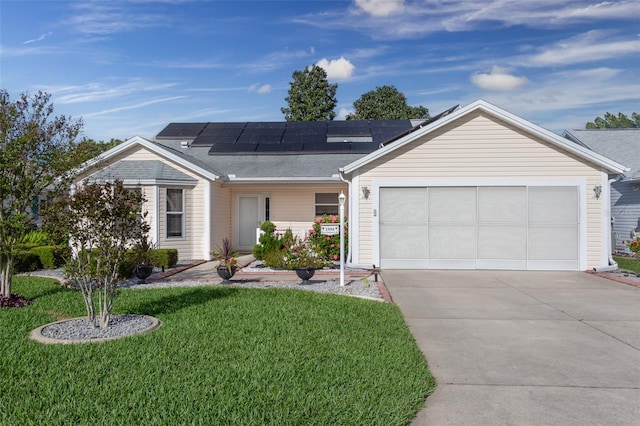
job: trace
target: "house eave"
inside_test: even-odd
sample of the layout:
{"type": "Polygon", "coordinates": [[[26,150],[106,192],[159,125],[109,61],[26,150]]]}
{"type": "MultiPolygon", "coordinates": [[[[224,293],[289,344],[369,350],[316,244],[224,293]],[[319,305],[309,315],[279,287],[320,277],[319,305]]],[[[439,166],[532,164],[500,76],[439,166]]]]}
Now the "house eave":
{"type": "Polygon", "coordinates": [[[336,183],[341,182],[339,176],[325,177],[248,177],[244,178],[240,177],[236,177],[231,175],[224,180],[228,183],[262,183],[260,184],[269,183],[336,183]]]}

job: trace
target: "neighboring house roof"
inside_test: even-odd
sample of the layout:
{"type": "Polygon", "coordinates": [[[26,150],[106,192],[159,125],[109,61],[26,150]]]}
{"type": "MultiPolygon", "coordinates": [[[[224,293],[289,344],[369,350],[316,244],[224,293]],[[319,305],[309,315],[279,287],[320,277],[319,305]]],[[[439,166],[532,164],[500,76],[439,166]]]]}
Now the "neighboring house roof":
{"type": "Polygon", "coordinates": [[[157,182],[170,183],[192,184],[194,185],[198,182],[188,175],[178,170],[159,160],[129,161],[121,160],[101,170],[92,176],[90,180],[101,180],[110,179],[116,177],[124,181],[136,181],[142,183],[148,183],[152,184],[157,182]]]}
{"type": "Polygon", "coordinates": [[[466,115],[477,111],[481,111],[508,123],[513,126],[537,137],[565,151],[605,168],[608,172],[621,173],[626,170],[623,165],[585,147],[570,141],[552,132],[519,117],[483,100],[478,100],[472,103],[451,112],[439,119],[423,126],[418,126],[408,133],[400,136],[399,138],[390,140],[385,146],[341,168],[340,172],[348,174],[412,142],[417,139],[430,133],[466,115]]]}
{"type": "Polygon", "coordinates": [[[626,178],[631,179],[640,179],[640,129],[588,129],[584,130],[565,130],[563,136],[568,139],[597,153],[627,166],[630,170],[624,173],[626,178]]]}
{"type": "Polygon", "coordinates": [[[271,122],[222,122],[200,123],[170,123],[156,137],[156,141],[188,141],[191,147],[208,147],[208,155],[231,155],[262,154],[271,155],[296,153],[297,154],[343,154],[367,154],[379,148],[382,143],[412,128],[417,123],[410,120],[348,120],[344,121],[271,122]]]}

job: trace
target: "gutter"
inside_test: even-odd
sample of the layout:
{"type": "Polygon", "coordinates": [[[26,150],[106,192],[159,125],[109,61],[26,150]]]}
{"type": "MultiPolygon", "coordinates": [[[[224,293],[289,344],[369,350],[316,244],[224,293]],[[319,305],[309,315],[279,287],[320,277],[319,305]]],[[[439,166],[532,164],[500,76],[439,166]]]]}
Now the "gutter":
{"type": "MultiPolygon", "coordinates": [[[[610,221],[609,230],[609,237],[607,238],[607,242],[606,247],[608,251],[608,265],[604,265],[599,267],[594,267],[593,270],[595,272],[610,272],[614,271],[618,269],[618,265],[613,258],[612,253],[613,249],[611,246],[611,242],[612,226],[610,221]]],[[[609,213],[609,217],[611,217],[611,184],[621,179],[622,175],[617,175],[616,178],[608,180],[607,197],[607,212],[609,213]]]]}

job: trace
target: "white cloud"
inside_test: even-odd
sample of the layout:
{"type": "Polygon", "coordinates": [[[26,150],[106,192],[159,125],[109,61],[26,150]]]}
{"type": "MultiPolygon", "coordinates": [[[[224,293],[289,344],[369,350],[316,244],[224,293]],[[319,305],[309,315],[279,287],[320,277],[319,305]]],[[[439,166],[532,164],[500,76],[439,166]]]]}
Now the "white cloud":
{"type": "Polygon", "coordinates": [[[51,32],[49,32],[39,36],[39,37],[35,39],[31,39],[26,41],[22,43],[24,45],[36,42],[41,41],[50,36],[54,33],[51,32]]]}
{"type": "Polygon", "coordinates": [[[71,25],[77,31],[84,34],[97,34],[102,35],[123,32],[127,32],[136,29],[169,26],[170,20],[167,15],[155,14],[147,13],[143,5],[139,8],[137,4],[115,3],[105,3],[90,2],[86,3],[74,3],[73,8],[78,13],[68,18],[66,23],[71,25]]]}
{"type": "Polygon", "coordinates": [[[404,0],[355,0],[356,6],[363,11],[373,16],[387,16],[401,12],[404,8],[404,0]]]}
{"type": "Polygon", "coordinates": [[[260,85],[256,84],[252,84],[254,85],[249,86],[249,92],[255,92],[259,94],[263,94],[270,93],[272,88],[272,86],[268,84],[260,85]]]}
{"type": "Polygon", "coordinates": [[[336,119],[337,120],[346,120],[347,115],[354,113],[353,109],[341,108],[340,108],[337,114],[336,119]]]}
{"type": "Polygon", "coordinates": [[[544,67],[556,65],[562,65],[591,62],[612,58],[617,58],[624,55],[635,55],[640,54],[640,42],[637,38],[625,40],[611,40],[605,32],[601,31],[590,31],[575,37],[570,38],[540,49],[539,53],[532,55],[526,59],[526,65],[534,67],[544,67]]]}
{"type": "Polygon", "coordinates": [[[476,73],[471,76],[472,83],[483,90],[500,91],[512,91],[521,87],[529,81],[526,77],[520,77],[509,74],[510,69],[498,66],[493,66],[490,73],[476,73]]]}
{"type": "Polygon", "coordinates": [[[503,0],[429,0],[405,2],[398,0],[355,0],[355,8],[358,13],[328,13],[324,12],[297,17],[294,22],[322,28],[338,28],[358,31],[366,34],[373,38],[382,40],[415,38],[441,31],[455,32],[519,26],[544,29],[563,28],[570,24],[594,22],[604,19],[636,20],[640,13],[640,4],[637,0],[603,1],[598,3],[588,0],[523,1],[503,0]]]}
{"type": "Polygon", "coordinates": [[[87,114],[83,114],[83,118],[90,117],[94,117],[111,113],[141,108],[154,104],[168,102],[186,98],[186,96],[173,96],[164,98],[154,99],[142,102],[136,104],[123,106],[96,112],[87,114]]]}
{"type": "Polygon", "coordinates": [[[343,57],[338,58],[330,61],[324,58],[318,61],[316,65],[322,68],[326,71],[328,80],[345,80],[351,77],[356,67],[349,61],[343,57]]]}

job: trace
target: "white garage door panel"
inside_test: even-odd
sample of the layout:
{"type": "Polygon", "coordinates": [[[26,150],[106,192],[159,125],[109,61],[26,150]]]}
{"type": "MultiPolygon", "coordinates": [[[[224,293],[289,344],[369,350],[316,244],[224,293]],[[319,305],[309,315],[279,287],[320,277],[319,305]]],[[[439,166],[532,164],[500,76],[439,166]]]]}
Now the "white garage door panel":
{"type": "Polygon", "coordinates": [[[380,205],[386,207],[380,209],[380,220],[387,223],[396,222],[402,223],[415,222],[427,223],[427,194],[424,188],[380,188],[380,205]]]}
{"type": "Polygon", "coordinates": [[[458,187],[380,188],[380,259],[382,268],[439,269],[532,269],[575,270],[579,269],[579,188],[572,186],[559,187],[539,186],[515,186],[511,187],[458,187]]]}
{"type": "Polygon", "coordinates": [[[385,259],[425,259],[427,255],[426,245],[424,243],[427,238],[427,229],[426,224],[422,225],[387,225],[381,228],[381,240],[388,242],[380,247],[381,257],[385,259]]]}

